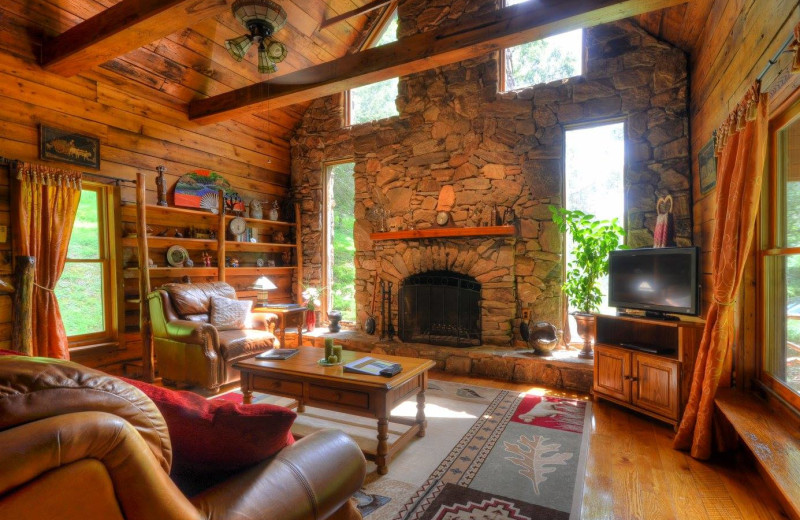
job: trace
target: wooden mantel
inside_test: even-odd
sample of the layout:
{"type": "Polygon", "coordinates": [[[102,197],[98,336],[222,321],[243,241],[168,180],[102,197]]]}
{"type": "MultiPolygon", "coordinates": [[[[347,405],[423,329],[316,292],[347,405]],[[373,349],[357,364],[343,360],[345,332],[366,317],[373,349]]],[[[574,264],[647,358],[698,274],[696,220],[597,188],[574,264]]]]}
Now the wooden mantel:
{"type": "Polygon", "coordinates": [[[369,238],[374,241],[428,239],[437,238],[460,237],[508,236],[513,236],[517,233],[514,225],[504,225],[502,226],[472,227],[452,227],[434,228],[415,230],[407,230],[387,232],[371,233],[369,238]]]}

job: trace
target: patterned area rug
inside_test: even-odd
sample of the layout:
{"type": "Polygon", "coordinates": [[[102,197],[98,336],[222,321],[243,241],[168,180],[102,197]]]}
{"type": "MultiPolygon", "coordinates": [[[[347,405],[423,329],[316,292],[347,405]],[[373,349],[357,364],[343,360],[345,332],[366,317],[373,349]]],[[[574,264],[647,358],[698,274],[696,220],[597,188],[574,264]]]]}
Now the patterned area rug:
{"type": "MultiPolygon", "coordinates": [[[[591,404],[585,401],[528,394],[433,380],[426,393],[427,436],[416,438],[390,462],[388,475],[377,475],[374,464],[370,463],[364,489],[356,497],[365,520],[404,520],[575,519],[579,517],[591,404]]],[[[348,433],[361,445],[375,442],[375,422],[370,420],[309,407],[297,420],[292,431],[301,436],[321,427],[336,427],[348,433]]],[[[414,398],[396,408],[393,415],[414,417],[417,403],[414,398]]],[[[288,400],[256,393],[254,401],[288,405],[288,400]]],[[[240,402],[241,396],[237,391],[217,397],[240,402]]],[[[390,432],[390,441],[401,432],[390,432]]]]}
{"type": "Polygon", "coordinates": [[[499,394],[438,467],[398,512],[396,519],[443,520],[472,519],[531,519],[554,520],[569,519],[573,510],[579,515],[586,447],[585,434],[588,402],[559,398],[528,395],[524,396],[504,391],[499,394]]]}

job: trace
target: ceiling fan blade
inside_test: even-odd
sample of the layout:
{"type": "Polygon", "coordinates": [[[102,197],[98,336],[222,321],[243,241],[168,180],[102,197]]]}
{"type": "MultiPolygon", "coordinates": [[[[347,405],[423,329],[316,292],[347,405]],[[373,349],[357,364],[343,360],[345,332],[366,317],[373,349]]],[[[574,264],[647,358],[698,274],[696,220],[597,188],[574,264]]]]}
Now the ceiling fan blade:
{"type": "Polygon", "coordinates": [[[225,41],[225,46],[231,56],[238,62],[242,61],[253,43],[251,35],[244,35],[231,39],[225,41]]]}

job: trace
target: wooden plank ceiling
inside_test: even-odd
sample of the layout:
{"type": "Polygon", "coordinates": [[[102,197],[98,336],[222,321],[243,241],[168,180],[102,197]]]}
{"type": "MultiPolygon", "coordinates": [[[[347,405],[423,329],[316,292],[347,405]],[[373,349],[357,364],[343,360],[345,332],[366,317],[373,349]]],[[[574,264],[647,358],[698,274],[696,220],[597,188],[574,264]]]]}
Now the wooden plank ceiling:
{"type": "MultiPolygon", "coordinates": [[[[267,76],[259,73],[256,66],[256,48],[252,48],[243,62],[238,63],[230,57],[224,46],[225,40],[244,34],[246,30],[234,19],[229,7],[223,7],[218,14],[79,74],[80,77],[112,84],[136,95],[184,111],[190,101],[226,92],[266,80],[267,76]]],[[[358,43],[381,10],[349,18],[320,30],[323,21],[366,5],[372,0],[278,0],[288,14],[287,25],[273,36],[287,45],[289,52],[287,59],[278,65],[278,71],[272,78],[345,56],[358,43]]],[[[3,0],[0,5],[0,33],[6,33],[2,47],[27,59],[36,59],[40,51],[39,42],[59,35],[87,19],[117,4],[120,0],[3,0]],[[13,33],[33,35],[34,45],[28,42],[12,44],[13,33]],[[6,27],[13,27],[14,31],[6,32],[6,27]]],[[[224,123],[237,130],[266,141],[276,139],[286,146],[308,103],[270,110],[269,137],[265,112],[240,116],[224,123]]]]}
{"type": "MultiPolygon", "coordinates": [[[[143,98],[183,111],[189,102],[247,87],[266,79],[256,69],[254,48],[244,62],[236,63],[224,48],[225,40],[245,33],[245,29],[233,18],[229,8],[223,7],[218,14],[81,73],[84,78],[110,84],[143,98]]],[[[340,58],[356,47],[382,10],[378,10],[349,18],[321,29],[323,21],[368,5],[372,0],[278,0],[288,14],[288,24],[274,36],[288,46],[289,54],[273,78],[281,76],[340,58]]],[[[0,4],[0,36],[3,47],[25,58],[38,58],[40,51],[39,42],[59,35],[87,19],[116,5],[120,0],[3,0],[0,4]],[[28,35],[20,43],[21,34],[28,35]]],[[[714,0],[692,0],[688,3],[637,16],[638,23],[651,33],[693,54],[714,0]]],[[[224,123],[234,130],[281,147],[288,147],[288,141],[308,102],[270,110],[269,131],[265,113],[244,114],[224,123]]]]}

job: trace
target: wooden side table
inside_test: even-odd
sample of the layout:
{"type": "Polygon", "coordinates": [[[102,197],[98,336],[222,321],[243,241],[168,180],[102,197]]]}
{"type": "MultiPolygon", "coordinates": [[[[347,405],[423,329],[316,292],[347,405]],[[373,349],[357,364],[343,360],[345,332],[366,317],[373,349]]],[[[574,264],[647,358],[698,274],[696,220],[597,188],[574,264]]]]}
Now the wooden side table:
{"type": "Polygon", "coordinates": [[[285,339],[285,332],[287,327],[297,327],[298,335],[298,346],[302,346],[302,331],[305,324],[305,314],[306,308],[302,306],[292,307],[272,307],[268,305],[261,307],[253,307],[252,312],[272,313],[277,315],[279,319],[280,333],[280,344],[281,348],[286,348],[285,339]]]}

